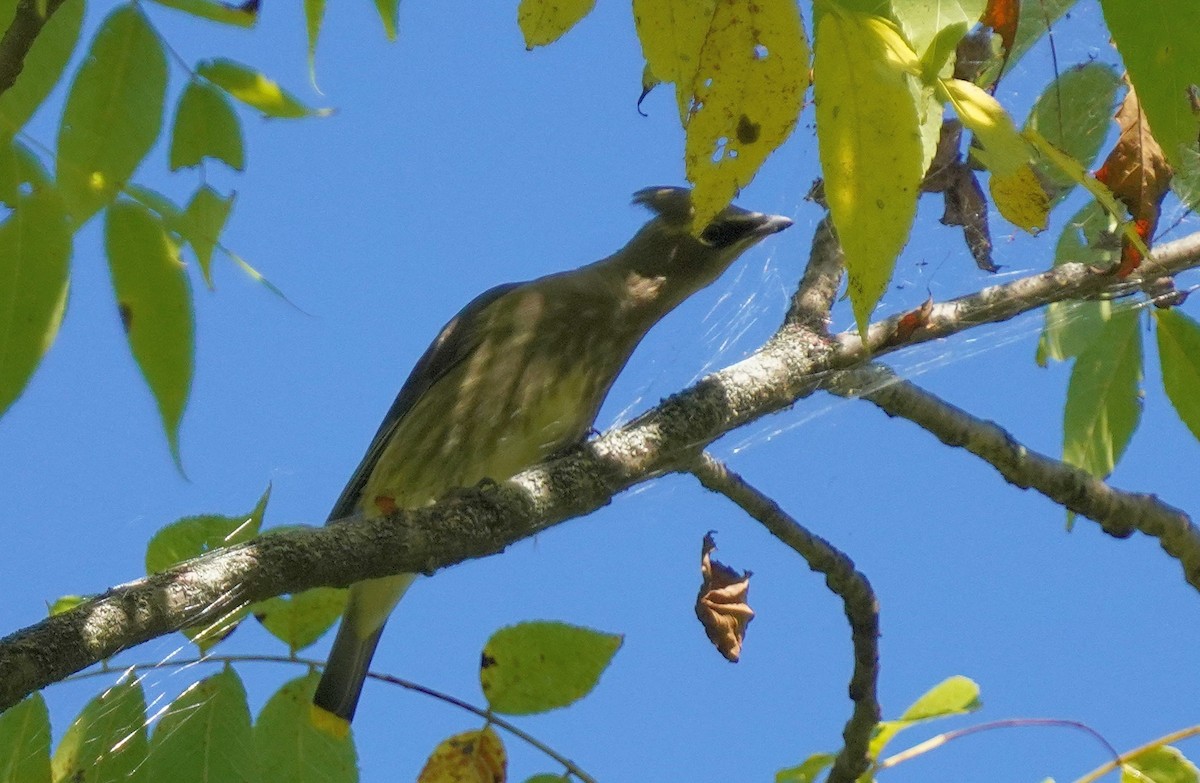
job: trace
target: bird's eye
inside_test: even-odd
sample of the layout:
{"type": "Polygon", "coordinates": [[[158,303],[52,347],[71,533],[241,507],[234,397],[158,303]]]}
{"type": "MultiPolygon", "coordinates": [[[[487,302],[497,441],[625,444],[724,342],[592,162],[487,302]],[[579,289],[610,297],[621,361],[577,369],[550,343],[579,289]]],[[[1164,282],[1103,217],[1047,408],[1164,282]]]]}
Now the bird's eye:
{"type": "Polygon", "coordinates": [[[701,238],[705,243],[717,248],[726,248],[745,238],[754,230],[755,226],[752,222],[725,219],[714,221],[702,232],[701,238]]]}

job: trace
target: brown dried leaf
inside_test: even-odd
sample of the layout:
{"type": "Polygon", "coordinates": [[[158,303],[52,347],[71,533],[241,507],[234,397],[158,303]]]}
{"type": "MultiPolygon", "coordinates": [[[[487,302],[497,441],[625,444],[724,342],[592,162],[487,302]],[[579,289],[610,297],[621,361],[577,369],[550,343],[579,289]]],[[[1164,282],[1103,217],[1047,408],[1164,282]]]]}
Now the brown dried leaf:
{"type": "Polygon", "coordinates": [[[995,272],[999,270],[992,258],[992,244],[987,211],[988,203],[975,174],[959,152],[962,128],[958,120],[945,120],[942,125],[938,146],[921,186],[922,192],[943,194],[944,212],[941,221],[945,226],[962,226],[965,240],[978,267],[984,271],[995,272]]]}
{"type": "MultiPolygon", "coordinates": [[[[1113,192],[1114,196],[1128,208],[1139,236],[1149,245],[1159,217],[1161,204],[1169,188],[1173,172],[1160,146],[1152,134],[1131,84],[1115,117],[1120,131],[1118,141],[1095,176],[1113,192]]],[[[1141,253],[1126,239],[1122,248],[1121,262],[1115,274],[1124,278],[1141,263],[1141,253]]]]}
{"type": "Polygon", "coordinates": [[[711,530],[703,539],[701,564],[702,582],[695,607],[697,616],[704,627],[708,637],[722,655],[731,662],[738,662],[747,626],[755,615],[748,603],[748,595],[750,572],[740,573],[710,557],[710,552],[716,548],[711,530]]]}
{"type": "Polygon", "coordinates": [[[888,344],[896,344],[906,341],[918,329],[927,325],[933,310],[933,300],[931,295],[918,307],[903,314],[900,318],[892,335],[888,340],[888,344]]]}

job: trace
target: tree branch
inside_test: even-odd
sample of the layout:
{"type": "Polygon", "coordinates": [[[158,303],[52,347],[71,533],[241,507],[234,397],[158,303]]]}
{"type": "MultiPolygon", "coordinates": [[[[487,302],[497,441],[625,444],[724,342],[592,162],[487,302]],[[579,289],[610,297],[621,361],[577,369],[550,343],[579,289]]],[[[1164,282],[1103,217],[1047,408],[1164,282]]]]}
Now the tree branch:
{"type": "Polygon", "coordinates": [[[48,0],[44,18],[37,10],[37,0],[19,0],[13,20],[8,29],[0,40],[0,95],[4,94],[16,81],[23,69],[26,56],[33,46],[41,30],[58,8],[63,4],[64,0],[48,0]]]}
{"type": "Polygon", "coordinates": [[[828,387],[841,396],[864,398],[873,403],[890,416],[898,416],[914,422],[949,446],[964,448],[994,467],[1008,482],[1023,489],[1034,489],[1068,509],[1097,522],[1106,533],[1121,538],[1130,536],[1135,530],[1158,539],[1163,549],[1182,564],[1186,580],[1200,591],[1200,536],[1186,514],[1151,495],[1118,490],[1085,471],[1027,448],[995,423],[978,418],[907,381],[898,378],[889,368],[873,364],[832,376],[828,387]]]}
{"type": "Polygon", "coordinates": [[[827,586],[843,600],[845,614],[849,621],[854,655],[854,666],[848,690],[855,707],[843,730],[844,746],[833,765],[827,783],[852,783],[867,770],[871,762],[868,753],[869,741],[882,712],[877,699],[878,665],[878,602],[867,578],[856,569],[851,559],[827,541],[809,531],[779,507],[773,500],[750,485],[739,475],[706,453],[702,453],[693,465],[691,471],[704,487],[727,497],[805,559],[810,569],[825,576],[827,586]]]}
{"type": "MultiPolygon", "coordinates": [[[[974,295],[935,305],[927,323],[896,340],[897,316],[870,327],[867,345],[849,332],[832,338],[788,322],[755,354],[705,378],[635,420],[558,459],[529,469],[507,483],[457,492],[434,506],[373,521],[263,536],[244,545],[190,561],[169,572],[118,587],[70,611],[0,639],[0,710],[9,707],[31,692],[131,646],[186,626],[209,620],[237,605],[322,585],[342,586],[363,579],[404,572],[431,572],[464,560],[499,553],[508,545],[607,504],[615,493],[665,473],[687,470],[704,447],[730,430],[789,406],[816,390],[831,372],[853,368],[868,359],[868,345],[879,355],[1023,313],[1054,301],[1097,295],[1129,285],[1080,264],[1066,264],[1041,274],[985,289],[974,295]]],[[[1199,233],[1162,246],[1139,272],[1149,280],[1200,265],[1199,233]]],[[[1161,533],[1169,552],[1191,551],[1195,531],[1172,528],[1161,533]]]]}

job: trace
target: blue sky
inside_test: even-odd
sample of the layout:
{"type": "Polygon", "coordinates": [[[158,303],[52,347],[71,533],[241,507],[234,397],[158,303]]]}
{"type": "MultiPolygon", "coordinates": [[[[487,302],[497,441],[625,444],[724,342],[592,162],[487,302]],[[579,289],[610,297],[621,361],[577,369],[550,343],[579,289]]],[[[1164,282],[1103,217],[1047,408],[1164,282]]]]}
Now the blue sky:
{"type": "MultiPolygon", "coordinates": [[[[447,318],[484,288],[588,263],[620,247],[645,219],[628,197],[644,185],[682,183],[682,138],[671,94],[661,89],[636,113],[642,64],[627,3],[604,3],[558,45],[526,53],[511,3],[403,4],[398,43],[385,43],[370,3],[331,4],[318,55],[319,96],[308,87],[301,14],[285,4],[266,3],[256,32],[226,31],[147,4],[151,18],[186,62],[221,54],[252,64],[335,115],[318,121],[262,121],[246,112],[248,172],[239,176],[209,166],[209,182],[239,196],[225,242],[271,278],[303,311],[287,306],[223,262],[216,265],[217,293],[197,290],[197,373],[181,439],[186,481],[173,469],[154,409],[121,335],[95,224],[77,238],[71,299],[64,330],[24,395],[0,423],[0,498],[11,532],[0,555],[0,629],[34,623],[56,595],[100,590],[141,575],[145,540],[162,525],[187,514],[247,511],[270,482],[269,525],[321,523],[414,361],[447,318]]],[[[1110,540],[1085,520],[1067,535],[1062,511],[1039,496],[1007,486],[990,468],[868,405],[818,396],[722,439],[713,450],[812,529],[845,550],[872,581],[881,602],[882,703],[890,717],[943,677],[963,673],[983,686],[984,711],[946,726],[1013,717],[1058,717],[1086,722],[1122,750],[1197,721],[1193,652],[1200,641],[1200,598],[1152,540],[1110,540]]],[[[671,476],[617,498],[610,506],[487,560],[464,565],[415,586],[388,627],[374,667],[478,702],[477,654],[493,629],[525,619],[559,619],[626,635],[624,647],[592,696],[570,709],[519,723],[602,780],[769,780],[776,769],[840,745],[851,656],[841,606],[796,556],[689,477],[671,476]],[[719,558],[755,573],[750,596],[756,612],[740,664],[730,666],[711,649],[693,616],[701,536],[718,529],[719,558]]],[[[811,106],[789,142],[738,200],[743,206],[790,215],[798,224],[747,255],[727,276],[678,310],[647,339],[612,392],[598,425],[643,409],[701,374],[746,355],[778,325],[820,212],[802,198],[816,172],[811,106]]],[[[1068,367],[1032,364],[1040,316],[1028,316],[888,358],[902,373],[976,415],[997,420],[1032,448],[1057,455],[1068,367]]],[[[1071,780],[1107,759],[1093,739],[1060,729],[1025,729],[974,736],[884,774],[891,781],[1071,780]]],[[[413,778],[435,741],[478,723],[444,704],[371,683],[355,722],[364,781],[413,778]]],[[[1143,424],[1112,480],[1189,510],[1200,508],[1199,447],[1173,415],[1149,359],[1143,424]]],[[[936,224],[942,206],[928,198],[880,313],[966,292],[996,281],[975,270],[957,231],[936,224]]],[[[992,216],[1001,281],[1049,266],[1061,221],[1084,202],[1076,195],[1042,238],[1020,237],[992,216]]],[[[1083,2],[1056,35],[1062,67],[1094,56],[1115,64],[1093,2],[1083,2]]],[[[1008,77],[999,95],[1019,120],[1053,73],[1043,46],[1008,77]]],[[[56,737],[97,687],[95,680],[48,689],[56,737]]],[[[161,143],[143,168],[142,181],[182,199],[195,187],[195,173],[167,176],[161,143]]],[[[300,667],[242,667],[254,709],[300,667]]],[[[226,651],[284,651],[251,622],[229,639],[226,651]]],[[[514,780],[555,767],[515,741],[509,743],[514,780]]],[[[148,691],[175,694],[197,675],[193,670],[150,674],[148,691]]],[[[52,146],[62,85],[30,134],[52,146]]],[[[174,636],[129,653],[130,661],[157,661],[184,643],[174,636]]],[[[95,2],[85,24],[92,31],[104,10],[95,2]]],[[[851,323],[845,302],[835,312],[838,329],[851,323]]],[[[172,92],[185,82],[173,63],[172,92]]]]}

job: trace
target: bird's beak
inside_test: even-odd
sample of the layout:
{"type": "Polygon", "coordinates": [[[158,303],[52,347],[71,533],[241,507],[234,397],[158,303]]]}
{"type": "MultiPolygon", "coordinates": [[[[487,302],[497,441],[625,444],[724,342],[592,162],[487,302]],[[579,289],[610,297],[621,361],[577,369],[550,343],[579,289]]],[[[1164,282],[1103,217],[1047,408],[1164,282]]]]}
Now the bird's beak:
{"type": "Polygon", "coordinates": [[[755,216],[761,219],[761,227],[759,230],[760,235],[765,236],[777,233],[786,229],[793,225],[793,221],[786,217],[779,215],[768,215],[760,213],[755,216]]]}

